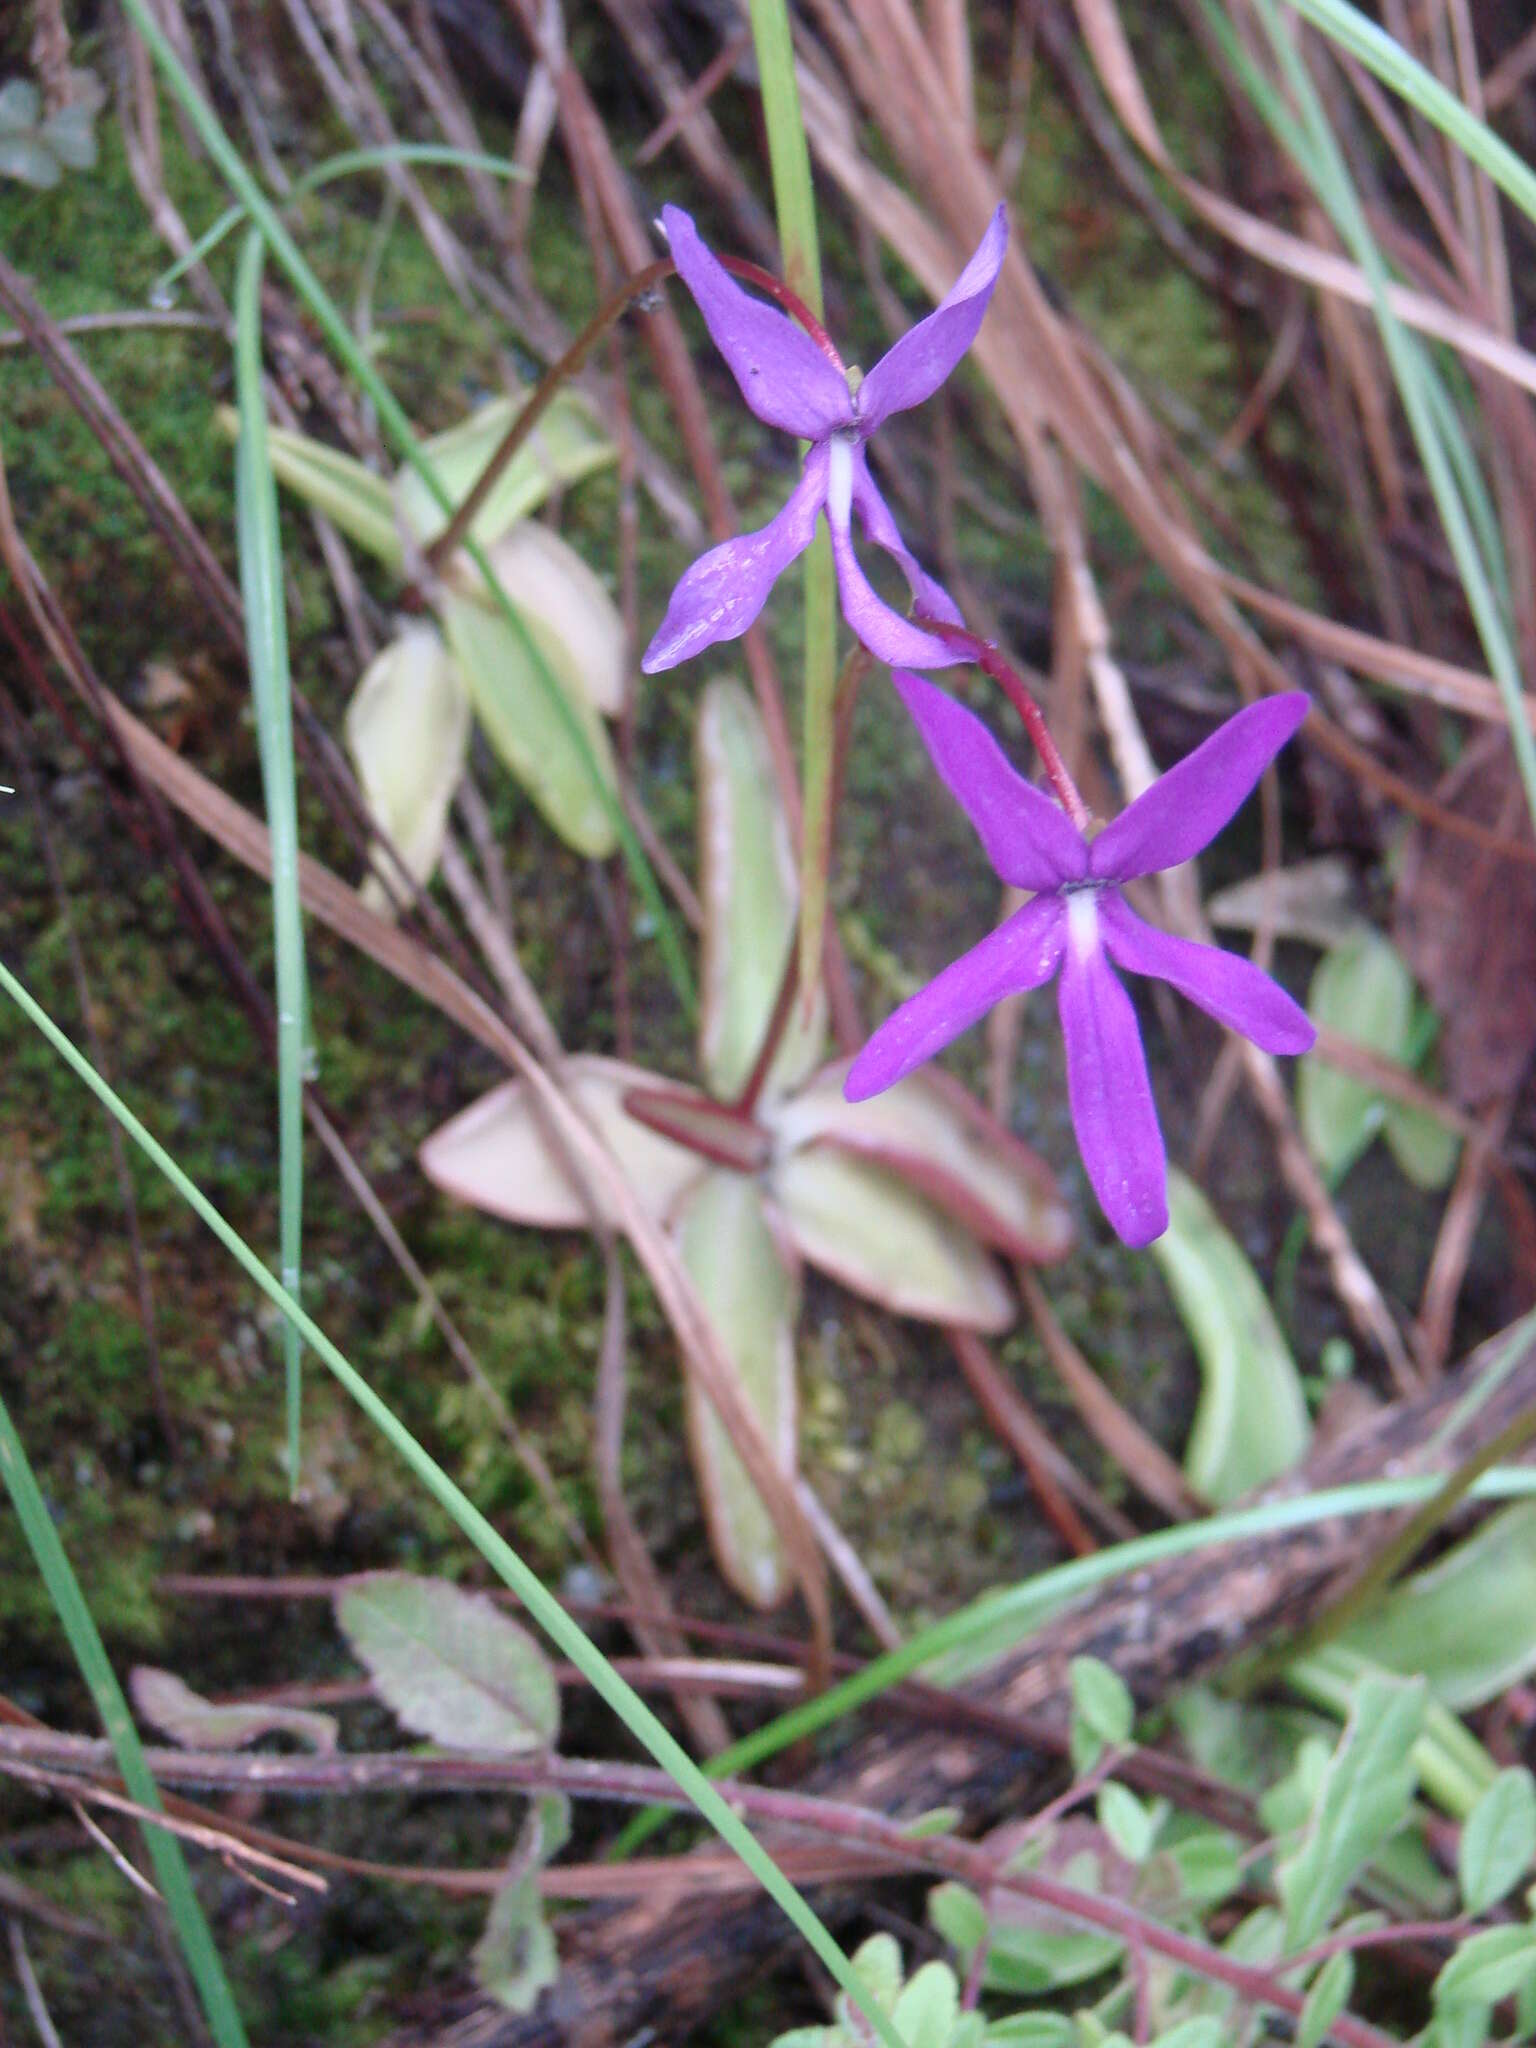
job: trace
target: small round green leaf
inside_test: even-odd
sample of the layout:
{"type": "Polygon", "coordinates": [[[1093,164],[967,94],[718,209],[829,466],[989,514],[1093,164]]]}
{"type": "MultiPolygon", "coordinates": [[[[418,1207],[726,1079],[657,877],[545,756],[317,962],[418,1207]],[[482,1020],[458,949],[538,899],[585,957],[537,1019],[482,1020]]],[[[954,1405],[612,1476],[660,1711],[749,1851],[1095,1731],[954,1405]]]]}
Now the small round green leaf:
{"type": "Polygon", "coordinates": [[[1505,1896],[1525,1875],[1536,1856],[1536,1784],[1527,1768],[1514,1767],[1503,1770],[1477,1801],[1463,1826],[1458,1853],[1458,1874],[1466,1913],[1476,1917],[1505,1896]]]}

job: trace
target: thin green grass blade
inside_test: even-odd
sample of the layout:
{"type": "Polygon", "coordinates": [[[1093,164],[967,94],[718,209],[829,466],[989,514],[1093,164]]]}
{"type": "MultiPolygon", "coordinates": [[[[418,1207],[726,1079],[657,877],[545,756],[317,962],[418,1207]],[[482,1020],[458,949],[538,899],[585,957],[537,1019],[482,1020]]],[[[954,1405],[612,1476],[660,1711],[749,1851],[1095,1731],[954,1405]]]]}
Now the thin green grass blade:
{"type": "Polygon", "coordinates": [[[268,1299],[272,1301],[441,1508],[550,1638],[763,1886],[888,2048],[906,2048],[828,1930],[710,1781],[518,1555],[326,1335],[10,971],[0,961],[0,985],[268,1299]]]}
{"type": "MultiPolygon", "coordinates": [[[[158,1789],[146,1763],[137,1730],[10,1413],[0,1399],[0,1469],[30,1549],[98,1713],[129,1796],[146,1810],[162,1811],[158,1789]]],[[[247,2038],[213,1938],[194,1891],[180,1843],[168,1830],[146,1822],[141,1827],[155,1879],[195,1984],[217,2048],[246,2048],[247,2038]]]]}
{"type": "MultiPolygon", "coordinates": [[[[418,164],[480,171],[509,180],[528,180],[531,175],[525,168],[502,156],[425,143],[399,143],[337,153],[294,179],[288,204],[338,179],[395,164],[418,164]]],[[[150,293],[151,301],[163,301],[186,273],[204,260],[248,218],[247,208],[238,203],[226,209],[193,244],[190,249],[157,279],[150,293]]]]}
{"type": "MultiPolygon", "coordinates": [[[[835,585],[829,535],[821,521],[804,561],[805,658],[803,712],[804,815],[801,871],[798,979],[801,1005],[807,1013],[820,982],[822,933],[826,914],[832,826],[836,621],[835,585]]],[[[751,0],[750,17],[766,126],[778,228],[786,281],[819,319],[823,316],[823,301],[816,213],[810,161],[797,85],[789,10],[784,0],[751,0]]]]}
{"type": "MultiPolygon", "coordinates": [[[[452,515],[452,500],[424,452],[409,419],[299,249],[142,0],[122,0],[126,11],[209,155],[320,328],[332,353],[374,403],[382,432],[417,473],[445,515],[452,515]]],[[[668,976],[689,1019],[697,1012],[693,977],[677,925],[621,801],[603,782],[578,718],[519,613],[498,580],[484,548],[467,536],[464,550],[476,566],[491,602],[502,614],[590,776],[609,815],[639,897],[654,929],[668,976]]]]}
{"type": "MultiPolygon", "coordinates": [[[[261,361],[260,287],[264,253],[260,236],[252,230],[241,251],[236,290],[237,521],[246,642],[271,843],[277,1027],[281,1267],[284,1287],[297,1297],[300,1284],[303,1176],[303,1094],[307,1008],[303,929],[299,898],[297,809],[293,748],[291,692],[276,485],[269,456],[261,361]]],[[[285,1324],[286,1452],[291,1492],[297,1490],[300,1470],[301,1346],[296,1327],[285,1324]]]]}
{"type": "Polygon", "coordinates": [[[1531,734],[1518,658],[1496,588],[1496,573],[1485,559],[1457,471],[1475,462],[1469,443],[1452,453],[1443,434],[1446,418],[1453,410],[1448,394],[1431,395],[1439,376],[1425,347],[1402,325],[1387,299],[1389,273],[1324,108],[1276,0],[1253,0],[1296,110],[1289,112],[1246,54],[1212,0],[1205,0],[1205,11],[1256,104],[1313,187],[1340,236],[1370,282],[1379,333],[1489,668],[1498,688],[1530,814],[1536,822],[1536,738],[1531,734]]]}
{"type": "Polygon", "coordinates": [[[1359,61],[1456,144],[1524,212],[1536,222],[1536,172],[1387,32],[1344,0],[1289,0],[1291,8],[1359,61]]]}

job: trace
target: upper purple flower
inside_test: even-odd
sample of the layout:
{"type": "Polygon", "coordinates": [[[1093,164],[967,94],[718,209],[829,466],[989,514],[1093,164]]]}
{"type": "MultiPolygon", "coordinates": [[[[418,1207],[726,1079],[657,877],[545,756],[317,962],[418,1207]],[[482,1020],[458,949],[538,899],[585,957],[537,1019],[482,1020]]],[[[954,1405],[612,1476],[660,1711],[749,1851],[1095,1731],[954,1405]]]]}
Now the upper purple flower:
{"type": "Polygon", "coordinates": [[[687,213],[668,205],[661,215],[674,261],[750,409],[764,422],[811,442],[800,481],[780,514],[764,528],[726,541],[701,556],[683,576],[641,664],[656,673],[746,630],[756,618],[776,577],[811,543],[819,510],[826,509],[844,615],[857,638],[882,662],[933,668],[968,658],[892,609],[877,596],[856,559],[850,535],[851,512],[857,510],[865,536],[897,560],[920,610],[951,623],[961,623],[955,604],[909,553],[866,462],[865,441],[890,414],[919,405],[935,392],[971,344],[981,323],[1008,245],[1004,208],[998,207],[976,252],[940,305],[893,345],[856,388],[809,336],[777,309],[743,292],[706,247],[687,213]]]}
{"type": "Polygon", "coordinates": [[[1007,995],[1044,985],[1060,968],[1059,1000],[1071,1114],[1088,1177],[1111,1224],[1128,1245],[1143,1247],[1167,1229],[1166,1158],[1134,1009],[1112,966],[1165,980],[1209,1014],[1271,1053],[1302,1053],[1317,1036],[1306,1014],[1272,979],[1244,958],[1156,930],[1130,911],[1117,884],[1189,860],[1226,825],[1305,716],[1309,699],[1300,692],[1265,699],[1237,713],[1090,841],[1054,802],[1015,772],[986,726],[950,696],[912,673],[893,677],[941,777],[966,811],[1001,879],[1034,893],[1027,904],[898,1009],[872,1036],[849,1070],[844,1093],[854,1102],[879,1093],[925,1061],[1007,995]]]}

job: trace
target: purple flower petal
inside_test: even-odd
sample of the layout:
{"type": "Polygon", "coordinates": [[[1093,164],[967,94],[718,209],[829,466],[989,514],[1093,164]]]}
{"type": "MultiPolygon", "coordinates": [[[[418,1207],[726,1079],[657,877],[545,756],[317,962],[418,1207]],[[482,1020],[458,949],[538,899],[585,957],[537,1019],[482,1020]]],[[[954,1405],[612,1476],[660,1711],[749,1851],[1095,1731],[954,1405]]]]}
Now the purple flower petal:
{"type": "Polygon", "coordinates": [[[1036,891],[1054,890],[1087,874],[1088,851],[1081,834],[1054,801],[1030,785],[1013,769],[985,724],[943,690],[902,669],[892,676],[940,776],[968,814],[995,869],[1004,881],[1036,891]]]}
{"type": "Polygon", "coordinates": [[[750,409],[765,423],[814,441],[853,420],[853,402],[845,379],[811,339],[785,315],[742,290],[703,243],[689,215],[672,205],[662,211],[662,222],[678,272],[694,298],[712,338],[734,376],[750,409]]]}
{"type": "Polygon", "coordinates": [[[1091,873],[1105,880],[1122,880],[1175,866],[1199,852],[1224,827],[1252,791],[1264,769],[1299,727],[1310,704],[1304,692],[1293,692],[1263,700],[1237,713],[1191,754],[1174,766],[1106,827],[1091,845],[1091,873]]]}
{"type": "Polygon", "coordinates": [[[1085,1170],[1108,1220],[1126,1245],[1140,1249],[1167,1229],[1166,1157],[1133,1004],[1105,958],[1098,934],[1099,908],[1089,894],[1071,898],[1058,999],[1066,1053],[1069,1104],[1085,1170]]]}
{"type": "Polygon", "coordinates": [[[1163,932],[1141,920],[1112,890],[1103,893],[1099,905],[1103,944],[1113,959],[1128,972],[1161,978],[1221,1023],[1237,1031],[1269,1053],[1299,1054],[1314,1044],[1317,1031],[1304,1011],[1273,979],[1242,956],[1163,932]]]}
{"type": "Polygon", "coordinates": [[[961,613],[941,584],[929,576],[906,547],[889,506],[872,477],[862,447],[853,451],[852,505],[857,509],[866,537],[892,556],[903,570],[918,610],[929,616],[962,625],[961,613]]]}
{"type": "Polygon", "coordinates": [[[642,669],[649,674],[665,670],[717,643],[741,635],[756,619],[775,579],[810,543],[827,489],[827,449],[820,444],[809,451],[800,481],[779,514],[764,528],[729,539],[706,552],[686,571],[673,592],[665,618],[642,657],[642,669]]]}
{"type": "Polygon", "coordinates": [[[876,659],[890,666],[947,667],[966,660],[967,656],[897,612],[877,594],[856,558],[846,517],[840,524],[830,503],[829,520],[835,569],[844,618],[857,638],[876,659]]]}
{"type": "Polygon", "coordinates": [[[1008,233],[1005,209],[999,205],[973,257],[939,306],[902,336],[866,376],[858,392],[858,415],[866,433],[874,430],[889,414],[916,406],[934,393],[969,348],[980,326],[1007,249],[1008,233]]]}
{"type": "Polygon", "coordinates": [[[873,1034],[851,1066],[844,1084],[845,1099],[856,1103],[881,1092],[935,1054],[1004,997],[1046,983],[1062,957],[1066,919],[1060,898],[1047,894],[1032,900],[900,1007],[873,1034]]]}

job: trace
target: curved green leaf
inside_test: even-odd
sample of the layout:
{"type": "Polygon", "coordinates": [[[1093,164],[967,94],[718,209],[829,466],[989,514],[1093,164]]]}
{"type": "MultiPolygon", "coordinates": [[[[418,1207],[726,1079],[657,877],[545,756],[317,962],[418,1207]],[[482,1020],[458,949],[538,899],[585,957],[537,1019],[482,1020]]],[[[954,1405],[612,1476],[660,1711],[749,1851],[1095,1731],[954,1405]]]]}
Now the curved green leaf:
{"type": "Polygon", "coordinates": [[[785,1152],[809,1145],[826,1146],[881,1167],[907,1182],[986,1243],[1017,1257],[1041,1263],[1063,1256],[1073,1241],[1074,1222],[1047,1164],[1028,1146],[990,1115],[954,1079],[932,1068],[914,1073],[877,1096],[854,1105],[841,1092],[850,1061],[841,1060],[824,1069],[790,1098],[765,1110],[764,1117],[785,1152]]]}
{"type": "MultiPolygon", "coordinates": [[[[442,604],[443,624],[479,721],[490,743],[557,833],[579,852],[594,858],[607,857],[617,846],[614,824],[599,787],[528,655],[504,617],[475,600],[449,591],[442,604]]],[[[612,753],[599,715],[585,695],[565,694],[590,749],[593,767],[617,802],[617,779],[612,753]]]]}
{"type": "MultiPolygon", "coordinates": [[[[739,683],[717,678],[703,693],[696,726],[700,892],[704,912],[699,1043],[700,1066],[710,1091],[726,1101],[738,1095],[753,1069],[789,963],[798,890],[795,859],[788,824],[777,794],[772,761],[756,705],[739,683]]],[[[769,1099],[804,1076],[820,1057],[825,1034],[825,1004],[820,991],[811,1017],[804,1018],[797,1000],[769,1076],[769,1099]]]]}
{"type": "MultiPolygon", "coordinates": [[[[271,469],[279,482],[328,518],[343,533],[398,573],[403,564],[404,552],[389,483],[348,454],[300,432],[268,424],[268,447],[271,469]]],[[[232,437],[237,429],[236,417],[228,407],[218,409],[217,424],[232,437]]]]}
{"type": "Polygon", "coordinates": [[[202,1697],[173,1672],[140,1665],[130,1673],[130,1692],[138,1715],[182,1747],[218,1751],[238,1749],[272,1732],[289,1735],[319,1753],[331,1753],[337,1748],[338,1730],[334,1718],[328,1714],[275,1704],[255,1702],[219,1705],[202,1697]]]}
{"type": "MultiPolygon", "coordinates": [[[[528,519],[501,538],[488,550],[494,571],[560,683],[574,701],[584,700],[605,715],[613,718],[622,710],[625,696],[625,636],[622,620],[603,582],[571,546],[547,526],[528,519]]],[[[453,574],[466,596],[480,589],[478,572],[471,568],[453,574]]]]}
{"type": "Polygon", "coordinates": [[[1293,1466],[1306,1450],[1310,1429],[1296,1364],[1251,1264],[1188,1177],[1173,1168],[1169,1174],[1170,1228],[1151,1248],[1197,1352],[1204,1383],[1183,1464],[1191,1486],[1214,1504],[1223,1505],[1293,1466]]]}
{"type": "MultiPolygon", "coordinates": [[[[434,871],[445,840],[450,803],[464,769],[470,729],[470,703],[457,666],[433,627],[420,624],[409,627],[377,656],[364,673],[345,715],[345,739],[370,816],[390,841],[412,879],[424,884],[434,871]]],[[[381,878],[392,876],[393,863],[376,855],[375,873],[366,879],[362,894],[374,908],[387,913],[394,901],[381,878]]]]}
{"type": "MultiPolygon", "coordinates": [[[[679,1249],[724,1352],[786,1475],[795,1473],[797,1442],[794,1333],[799,1309],[799,1286],[767,1223],[758,1181],[738,1173],[718,1169],[707,1173],[684,1201],[677,1225],[679,1249]]],[[[784,1600],[794,1582],[772,1520],[708,1398],[690,1376],[687,1387],[688,1433],[714,1551],[724,1577],[750,1604],[767,1610],[784,1600]]]]}
{"type": "MultiPolygon", "coordinates": [[[[614,446],[602,433],[585,401],[568,389],[555,396],[528,441],[499,476],[470,526],[471,537],[489,547],[543,502],[553,490],[573,484],[616,459],[614,446]]],[[[421,450],[456,507],[464,501],[527,400],[528,393],[495,398],[446,431],[423,441],[421,450]]],[[[394,485],[400,514],[419,545],[427,546],[448,524],[443,511],[415,469],[403,468],[394,485]]]]}
{"type": "MultiPolygon", "coordinates": [[[[1394,1060],[1408,1060],[1412,1045],[1413,987],[1410,973],[1391,943],[1373,931],[1327,953],[1314,973],[1306,1006],[1314,1022],[1394,1060]]],[[[1297,1071],[1297,1115],[1306,1145],[1330,1183],[1347,1168],[1376,1134],[1387,1111],[1383,1096],[1368,1083],[1333,1068],[1319,1052],[1303,1055],[1297,1071]]]]}
{"type": "Polygon", "coordinates": [[[804,1259],[894,1313],[996,1333],[1015,1319],[1016,1305],[997,1267],[975,1238],[924,1196],[885,1169],[820,1146],[791,1153],[769,1169],[768,1189],[783,1217],[788,1236],[804,1259]]]}

